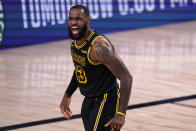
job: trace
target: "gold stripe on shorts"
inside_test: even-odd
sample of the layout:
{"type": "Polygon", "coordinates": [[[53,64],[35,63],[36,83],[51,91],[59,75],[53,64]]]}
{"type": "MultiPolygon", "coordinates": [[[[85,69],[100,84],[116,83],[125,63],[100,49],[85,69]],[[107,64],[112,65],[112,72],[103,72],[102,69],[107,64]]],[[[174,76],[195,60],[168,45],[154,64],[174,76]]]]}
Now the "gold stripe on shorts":
{"type": "Polygon", "coordinates": [[[96,131],[97,129],[97,128],[100,118],[104,105],[107,99],[107,94],[108,93],[104,94],[104,97],[101,103],[98,113],[95,123],[93,131],[96,131]]]}
{"type": "Polygon", "coordinates": [[[119,109],[119,105],[120,93],[119,88],[117,91],[117,100],[116,109],[116,113],[117,113],[119,109]]]}

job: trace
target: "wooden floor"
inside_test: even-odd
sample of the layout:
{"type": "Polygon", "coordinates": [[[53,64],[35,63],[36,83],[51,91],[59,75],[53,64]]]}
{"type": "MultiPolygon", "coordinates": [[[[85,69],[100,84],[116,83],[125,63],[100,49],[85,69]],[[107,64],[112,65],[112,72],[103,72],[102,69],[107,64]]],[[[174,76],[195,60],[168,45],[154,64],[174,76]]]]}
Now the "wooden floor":
{"type": "MultiPolygon", "coordinates": [[[[196,42],[196,21],[188,22],[161,26],[109,34],[107,36],[113,43],[117,51],[125,63],[128,67],[134,78],[133,88],[126,119],[126,123],[121,131],[196,131],[196,42]]],[[[59,107],[60,102],[72,74],[73,70],[73,66],[70,53],[68,40],[63,40],[46,44],[23,47],[0,51],[0,130],[7,126],[13,127],[13,129],[23,131],[84,131],[81,118],[79,117],[81,104],[83,98],[77,90],[72,99],[71,108],[76,118],[71,120],[59,121],[62,116],[59,107]],[[50,123],[46,122],[49,119],[54,121],[50,123]],[[30,122],[38,122],[33,124],[30,122]]]]}

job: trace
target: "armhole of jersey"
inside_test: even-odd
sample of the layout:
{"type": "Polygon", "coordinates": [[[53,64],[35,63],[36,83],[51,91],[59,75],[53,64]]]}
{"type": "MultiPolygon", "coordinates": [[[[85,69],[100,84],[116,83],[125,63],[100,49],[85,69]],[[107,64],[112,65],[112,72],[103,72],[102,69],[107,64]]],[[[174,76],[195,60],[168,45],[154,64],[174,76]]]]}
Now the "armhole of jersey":
{"type": "Polygon", "coordinates": [[[98,38],[103,38],[107,41],[108,41],[105,37],[100,35],[101,36],[96,36],[91,43],[91,45],[88,50],[87,57],[87,58],[90,64],[91,63],[93,65],[99,65],[103,63],[100,62],[93,62],[90,58],[90,53],[91,47],[95,42],[98,38]]]}

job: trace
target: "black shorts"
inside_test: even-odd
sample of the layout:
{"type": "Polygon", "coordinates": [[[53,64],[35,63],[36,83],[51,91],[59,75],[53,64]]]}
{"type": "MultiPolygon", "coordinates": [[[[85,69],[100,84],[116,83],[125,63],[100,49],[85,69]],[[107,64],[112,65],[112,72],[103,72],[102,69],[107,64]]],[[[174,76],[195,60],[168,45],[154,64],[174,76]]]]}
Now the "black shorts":
{"type": "Polygon", "coordinates": [[[119,105],[119,100],[120,94],[119,89],[118,89],[111,92],[107,93],[100,97],[95,98],[91,98],[85,97],[85,98],[82,105],[81,114],[83,122],[85,129],[85,131],[113,131],[113,130],[110,126],[106,127],[104,126],[111,118],[115,116],[116,112],[118,111],[119,105]]]}

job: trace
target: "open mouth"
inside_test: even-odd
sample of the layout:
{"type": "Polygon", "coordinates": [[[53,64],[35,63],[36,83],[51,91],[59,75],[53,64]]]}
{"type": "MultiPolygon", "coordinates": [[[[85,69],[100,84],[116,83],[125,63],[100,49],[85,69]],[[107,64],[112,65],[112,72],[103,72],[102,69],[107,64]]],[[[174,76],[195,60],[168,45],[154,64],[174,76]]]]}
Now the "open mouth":
{"type": "Polygon", "coordinates": [[[72,34],[74,35],[78,35],[79,33],[80,28],[77,26],[73,26],[72,29],[72,34]]]}

